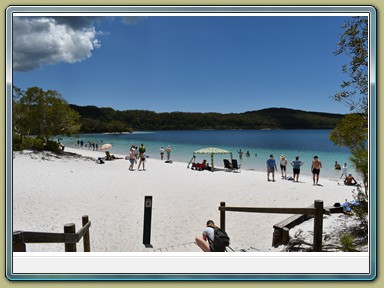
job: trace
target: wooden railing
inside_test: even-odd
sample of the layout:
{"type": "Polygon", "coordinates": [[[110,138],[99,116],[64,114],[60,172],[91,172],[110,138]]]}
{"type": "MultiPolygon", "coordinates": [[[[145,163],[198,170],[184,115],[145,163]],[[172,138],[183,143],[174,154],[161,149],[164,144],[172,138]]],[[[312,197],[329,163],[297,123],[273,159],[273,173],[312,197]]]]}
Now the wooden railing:
{"type": "Polygon", "coordinates": [[[220,213],[220,227],[225,230],[226,218],[226,211],[238,212],[261,213],[270,213],[291,214],[295,214],[314,215],[314,226],[313,249],[314,252],[322,252],[322,243],[323,221],[323,214],[325,213],[324,208],[323,201],[315,200],[313,207],[299,208],[287,208],[265,207],[226,207],[225,202],[221,202],[219,207],[220,213]]]}
{"type": "Polygon", "coordinates": [[[26,252],[26,243],[64,243],[65,248],[65,252],[76,252],[76,243],[83,239],[84,252],[90,252],[90,235],[89,230],[91,223],[86,215],[82,217],[82,228],[76,233],[75,223],[64,224],[64,233],[33,232],[25,231],[17,231],[13,232],[13,252],[26,252]]]}

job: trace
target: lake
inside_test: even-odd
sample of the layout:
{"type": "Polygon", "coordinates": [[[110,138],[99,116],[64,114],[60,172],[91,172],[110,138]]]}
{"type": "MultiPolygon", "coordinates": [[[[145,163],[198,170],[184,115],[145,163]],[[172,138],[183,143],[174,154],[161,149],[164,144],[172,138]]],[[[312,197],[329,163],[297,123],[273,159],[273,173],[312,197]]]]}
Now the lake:
{"type": "MultiPolygon", "coordinates": [[[[118,154],[127,155],[132,144],[138,146],[142,143],[146,146],[148,158],[160,159],[159,149],[162,145],[165,149],[168,144],[172,148],[171,160],[188,164],[191,159],[194,151],[208,147],[216,147],[231,151],[234,159],[238,159],[242,169],[249,169],[259,171],[266,171],[266,161],[272,153],[278,162],[280,155],[284,154],[290,163],[297,155],[305,163],[302,169],[302,175],[311,175],[310,167],[313,156],[317,155],[323,163],[322,176],[333,178],[340,178],[341,172],[334,170],[334,162],[338,161],[341,165],[345,162],[350,166],[350,151],[346,148],[336,146],[328,137],[331,130],[189,130],[187,131],[138,131],[127,134],[83,134],[70,137],[61,137],[64,144],[70,147],[77,147],[77,140],[83,140],[85,144],[91,143],[98,143],[99,147],[104,143],[109,143],[113,145],[109,152],[118,154]],[[238,152],[241,148],[244,154],[241,160],[238,152]],[[250,151],[250,156],[246,157],[246,151],[250,151]]],[[[223,159],[230,155],[216,155],[215,162],[217,167],[223,167],[223,159]]],[[[204,159],[209,160],[209,155],[196,155],[196,162],[200,162],[204,159]]],[[[292,175],[290,166],[287,174],[292,175]]],[[[348,169],[351,173],[356,174],[354,170],[348,169]]],[[[84,147],[81,149],[89,149],[84,147]]]]}

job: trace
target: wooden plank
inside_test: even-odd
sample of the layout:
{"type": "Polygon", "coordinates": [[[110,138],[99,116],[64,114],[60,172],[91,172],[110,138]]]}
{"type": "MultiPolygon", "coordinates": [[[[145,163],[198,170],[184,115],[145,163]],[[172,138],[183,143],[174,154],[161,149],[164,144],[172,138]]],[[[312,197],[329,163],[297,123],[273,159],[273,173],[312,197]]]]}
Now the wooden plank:
{"type": "Polygon", "coordinates": [[[289,230],[290,229],[313,217],[313,216],[301,214],[302,215],[293,215],[290,217],[274,225],[273,224],[273,228],[278,229],[282,229],[286,226],[289,230]]]}
{"type": "Polygon", "coordinates": [[[23,236],[23,242],[26,243],[74,243],[78,242],[78,238],[76,233],[58,233],[38,232],[34,232],[24,231],[22,232],[23,236]]]}
{"type": "Polygon", "coordinates": [[[81,240],[81,238],[85,235],[83,234],[87,233],[91,225],[91,222],[89,221],[76,233],[77,235],[77,242],[81,240]]]}
{"type": "Polygon", "coordinates": [[[244,212],[255,213],[265,213],[286,214],[306,214],[313,215],[317,212],[315,208],[288,208],[266,207],[256,207],[258,208],[252,207],[219,207],[219,210],[222,211],[244,212]]]}

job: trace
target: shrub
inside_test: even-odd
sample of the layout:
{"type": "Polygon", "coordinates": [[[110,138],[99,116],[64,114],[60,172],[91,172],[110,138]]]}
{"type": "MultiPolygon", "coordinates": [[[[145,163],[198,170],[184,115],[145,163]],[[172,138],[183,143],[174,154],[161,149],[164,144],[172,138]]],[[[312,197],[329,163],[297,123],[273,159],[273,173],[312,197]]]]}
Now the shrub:
{"type": "Polygon", "coordinates": [[[60,148],[59,143],[55,141],[48,140],[44,147],[44,150],[50,151],[55,153],[59,154],[63,151],[60,148]]]}
{"type": "Polygon", "coordinates": [[[347,234],[343,234],[340,239],[341,246],[341,250],[345,252],[351,252],[356,251],[354,244],[354,239],[356,239],[352,236],[347,234]]]}
{"type": "Polygon", "coordinates": [[[42,151],[44,148],[44,142],[42,139],[36,138],[27,137],[23,138],[22,142],[18,143],[18,147],[22,150],[27,149],[31,150],[35,150],[42,151]]]}
{"type": "Polygon", "coordinates": [[[43,139],[39,138],[25,137],[21,140],[20,138],[14,138],[13,141],[13,151],[30,150],[42,151],[45,150],[50,151],[58,154],[62,152],[58,143],[54,141],[49,140],[45,143],[43,139]]]}

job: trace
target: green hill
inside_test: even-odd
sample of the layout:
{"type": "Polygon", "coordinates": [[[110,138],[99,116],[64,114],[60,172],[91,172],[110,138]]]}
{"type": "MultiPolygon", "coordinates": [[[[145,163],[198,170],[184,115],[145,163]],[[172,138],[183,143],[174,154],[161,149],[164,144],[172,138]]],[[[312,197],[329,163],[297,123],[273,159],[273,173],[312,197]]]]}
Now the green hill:
{"type": "Polygon", "coordinates": [[[311,112],[282,108],[271,108],[241,113],[231,113],[227,114],[217,113],[172,112],[167,112],[157,113],[152,111],[142,110],[129,110],[121,111],[110,108],[100,108],[93,106],[84,106],[70,105],[72,109],[76,110],[81,116],[81,133],[122,132],[140,130],[176,130],[225,129],[333,129],[338,122],[345,116],[341,114],[337,114],[316,112],[311,112]]]}

